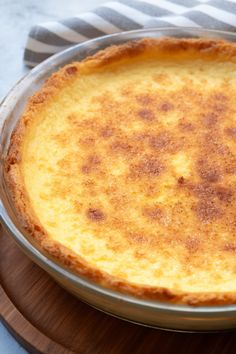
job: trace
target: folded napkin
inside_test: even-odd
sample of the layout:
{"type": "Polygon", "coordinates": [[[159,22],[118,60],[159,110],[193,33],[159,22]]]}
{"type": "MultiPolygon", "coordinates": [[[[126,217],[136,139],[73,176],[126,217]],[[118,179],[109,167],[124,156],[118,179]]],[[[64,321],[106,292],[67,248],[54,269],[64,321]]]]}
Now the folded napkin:
{"type": "Polygon", "coordinates": [[[147,0],[143,1],[139,0],[120,0],[104,3],[93,11],[71,17],[63,20],[44,23],[34,26],[29,33],[24,55],[25,64],[32,67],[36,65],[50,56],[71,46],[92,38],[123,31],[154,27],[176,27],[180,26],[189,27],[200,27],[217,29],[229,31],[236,31],[236,0],[147,0]]]}

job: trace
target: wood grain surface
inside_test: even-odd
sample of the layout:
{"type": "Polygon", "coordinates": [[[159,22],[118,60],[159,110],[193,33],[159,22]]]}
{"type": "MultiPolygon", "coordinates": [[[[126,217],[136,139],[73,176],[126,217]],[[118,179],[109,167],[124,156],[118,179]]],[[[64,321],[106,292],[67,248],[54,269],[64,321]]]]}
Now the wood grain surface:
{"type": "Polygon", "coordinates": [[[112,317],[102,313],[81,302],[60,287],[41,269],[26,257],[10,237],[0,230],[0,312],[1,318],[17,339],[32,353],[66,354],[70,353],[87,354],[171,354],[179,353],[204,354],[231,354],[236,353],[236,332],[208,334],[181,333],[169,332],[138,326],[112,317]]]}

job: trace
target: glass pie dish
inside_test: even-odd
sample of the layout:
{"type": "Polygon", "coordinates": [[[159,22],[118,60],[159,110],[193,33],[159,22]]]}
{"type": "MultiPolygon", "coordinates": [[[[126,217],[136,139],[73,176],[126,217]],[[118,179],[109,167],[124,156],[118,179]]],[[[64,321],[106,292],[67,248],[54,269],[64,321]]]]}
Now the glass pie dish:
{"type": "Polygon", "coordinates": [[[190,38],[206,37],[211,38],[221,38],[231,41],[236,41],[236,35],[230,33],[203,29],[177,28],[157,29],[131,31],[103,37],[80,44],[54,56],[39,65],[34,69],[16,85],[5,99],[1,106],[1,164],[0,168],[1,178],[1,203],[0,207],[1,221],[9,233],[29,257],[53,277],[58,283],[83,301],[107,313],[130,321],[149,326],[172,330],[203,331],[226,330],[236,328],[236,305],[212,306],[195,306],[177,305],[163,302],[140,299],[105,288],[81,276],[75,274],[70,271],[44,253],[37,244],[22,228],[16,216],[16,211],[9,197],[9,193],[6,184],[3,166],[6,158],[12,132],[23,110],[28,99],[52,73],[64,65],[76,60],[81,60],[113,44],[120,44],[129,41],[148,37],[155,38],[165,37],[190,38]]]}

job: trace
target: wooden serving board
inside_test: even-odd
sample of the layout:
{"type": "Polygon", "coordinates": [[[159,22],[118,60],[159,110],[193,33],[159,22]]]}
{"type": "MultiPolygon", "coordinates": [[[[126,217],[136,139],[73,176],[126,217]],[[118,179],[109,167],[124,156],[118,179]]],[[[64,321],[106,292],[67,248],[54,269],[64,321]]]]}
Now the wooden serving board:
{"type": "Polygon", "coordinates": [[[16,338],[30,353],[66,354],[70,353],[87,354],[169,354],[177,353],[206,354],[228,354],[235,353],[236,333],[198,334],[177,333],[164,331],[143,327],[120,320],[102,313],[81,302],[60,287],[41,269],[26,257],[10,237],[5,234],[1,228],[0,239],[0,317],[16,338]]]}

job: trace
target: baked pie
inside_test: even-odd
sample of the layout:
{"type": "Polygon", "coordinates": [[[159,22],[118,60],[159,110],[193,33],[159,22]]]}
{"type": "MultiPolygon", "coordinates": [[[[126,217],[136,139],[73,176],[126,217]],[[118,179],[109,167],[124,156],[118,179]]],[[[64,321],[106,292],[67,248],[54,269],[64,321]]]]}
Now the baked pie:
{"type": "Polygon", "coordinates": [[[51,76],[39,91],[31,97],[14,131],[5,165],[5,172],[10,195],[14,203],[20,223],[47,253],[72,270],[103,286],[138,297],[193,305],[236,304],[236,44],[208,39],[176,39],[172,38],[154,39],[147,38],[117,46],[111,46],[84,60],[67,65],[51,76]]]}

